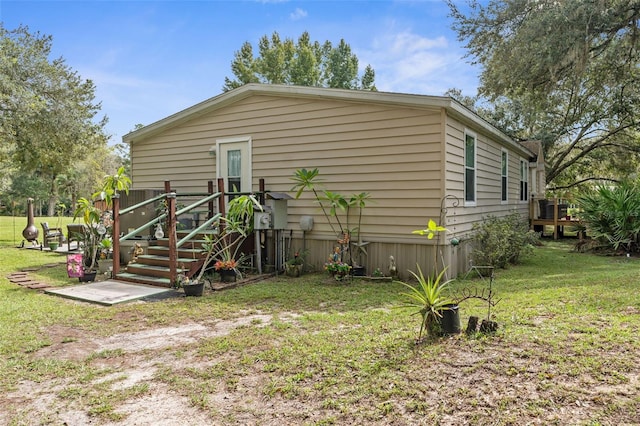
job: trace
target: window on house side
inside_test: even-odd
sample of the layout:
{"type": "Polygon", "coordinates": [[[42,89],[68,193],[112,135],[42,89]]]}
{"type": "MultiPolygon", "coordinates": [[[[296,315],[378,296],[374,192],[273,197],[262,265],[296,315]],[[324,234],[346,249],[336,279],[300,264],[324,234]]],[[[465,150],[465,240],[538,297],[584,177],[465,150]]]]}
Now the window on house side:
{"type": "Polygon", "coordinates": [[[508,155],[507,151],[502,151],[501,160],[501,201],[508,201],[508,155]]]}
{"type": "Polygon", "coordinates": [[[520,162],[520,201],[528,201],[528,161],[521,159],[520,162]]]}
{"type": "Polygon", "coordinates": [[[465,134],[465,166],[464,183],[465,201],[472,203],[476,201],[476,154],[475,156],[476,148],[476,140],[475,136],[469,134],[465,134]]]}

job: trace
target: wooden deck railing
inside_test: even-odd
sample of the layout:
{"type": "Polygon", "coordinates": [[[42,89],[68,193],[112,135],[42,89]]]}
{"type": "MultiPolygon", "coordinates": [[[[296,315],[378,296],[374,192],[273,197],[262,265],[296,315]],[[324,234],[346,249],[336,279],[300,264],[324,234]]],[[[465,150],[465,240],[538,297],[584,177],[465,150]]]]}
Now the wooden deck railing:
{"type": "MultiPolygon", "coordinates": [[[[535,203],[539,200],[531,200],[530,205],[530,228],[534,230],[534,226],[540,225],[543,226],[553,226],[554,232],[553,231],[554,240],[558,239],[560,229],[565,226],[578,225],[582,223],[579,219],[567,218],[567,215],[559,217],[559,207],[558,198],[548,201],[553,202],[553,218],[545,218],[535,217],[535,203]]],[[[582,233],[579,233],[579,237],[582,238],[582,233]]]]}
{"type": "Polygon", "coordinates": [[[120,210],[120,200],[118,195],[114,196],[113,205],[113,236],[120,236],[120,216],[152,203],[162,200],[166,200],[166,211],[125,235],[113,239],[113,275],[117,276],[120,271],[120,243],[133,237],[142,231],[146,230],[164,220],[166,221],[169,255],[170,281],[174,282],[177,277],[177,270],[178,248],[187,241],[183,238],[179,243],[176,236],[177,224],[177,217],[190,211],[204,204],[208,204],[208,214],[205,223],[197,227],[199,231],[221,217],[225,210],[224,183],[220,177],[217,184],[218,191],[214,193],[213,181],[208,181],[208,193],[191,193],[179,194],[182,196],[203,197],[176,212],[176,202],[177,196],[176,192],[171,190],[170,181],[164,181],[165,193],[124,209],[120,210]],[[214,213],[214,204],[217,200],[218,211],[214,213]]]}
{"type": "MultiPolygon", "coordinates": [[[[214,222],[219,220],[225,213],[226,209],[225,196],[243,195],[243,193],[225,193],[223,178],[218,178],[216,187],[213,181],[208,181],[206,193],[177,193],[171,190],[171,185],[169,181],[164,182],[165,193],[149,199],[127,208],[120,210],[120,201],[119,194],[113,197],[113,245],[112,249],[113,257],[113,274],[115,278],[120,271],[120,248],[121,242],[132,238],[141,232],[148,229],[162,221],[166,221],[169,255],[169,280],[174,283],[177,277],[178,261],[178,249],[194,236],[214,222]],[[163,199],[166,203],[165,213],[160,214],[137,228],[120,237],[121,232],[120,217],[125,214],[163,199]],[[202,224],[198,223],[195,228],[189,234],[177,241],[177,217],[187,213],[204,204],[208,206],[207,217],[202,224]],[[178,196],[183,197],[200,198],[177,211],[176,201],[178,196]],[[217,211],[214,210],[217,202],[217,211]]],[[[261,205],[263,205],[266,191],[264,179],[260,178],[259,183],[259,190],[258,194],[261,205]]],[[[222,220],[219,226],[224,226],[222,220]]]]}

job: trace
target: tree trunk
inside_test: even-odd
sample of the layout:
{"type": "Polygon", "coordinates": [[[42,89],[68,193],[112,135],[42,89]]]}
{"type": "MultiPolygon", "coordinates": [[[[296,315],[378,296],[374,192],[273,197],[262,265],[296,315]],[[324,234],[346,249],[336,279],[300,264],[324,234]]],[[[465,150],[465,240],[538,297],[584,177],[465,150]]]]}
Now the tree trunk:
{"type": "Polygon", "coordinates": [[[51,217],[56,216],[56,206],[58,198],[56,180],[56,176],[52,176],[51,181],[50,191],[50,195],[48,201],[48,211],[47,216],[51,217]]]}

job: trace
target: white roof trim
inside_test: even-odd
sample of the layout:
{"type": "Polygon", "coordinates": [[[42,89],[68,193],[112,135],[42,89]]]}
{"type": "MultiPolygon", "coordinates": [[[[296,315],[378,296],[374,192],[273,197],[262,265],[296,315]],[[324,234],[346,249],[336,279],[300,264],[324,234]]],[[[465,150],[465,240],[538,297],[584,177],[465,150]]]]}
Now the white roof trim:
{"type": "Polygon", "coordinates": [[[471,122],[504,144],[523,154],[531,155],[532,153],[469,109],[452,98],[447,97],[358,90],[334,89],[315,87],[250,83],[208,99],[125,135],[122,138],[125,143],[133,143],[137,140],[144,139],[183,122],[205,114],[253,95],[287,96],[326,99],[332,99],[355,102],[379,103],[418,108],[445,108],[450,115],[467,122],[471,122]]]}

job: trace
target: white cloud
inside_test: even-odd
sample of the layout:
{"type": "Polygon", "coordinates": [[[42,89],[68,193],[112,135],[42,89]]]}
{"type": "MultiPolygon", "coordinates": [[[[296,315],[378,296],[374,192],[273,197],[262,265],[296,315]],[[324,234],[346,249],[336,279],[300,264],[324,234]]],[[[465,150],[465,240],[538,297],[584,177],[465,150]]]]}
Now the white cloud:
{"type": "Polygon", "coordinates": [[[296,8],[294,12],[290,14],[290,19],[294,21],[299,20],[304,18],[308,15],[307,11],[304,10],[300,8],[296,8]]]}
{"type": "Polygon", "coordinates": [[[379,35],[371,42],[371,48],[357,52],[362,67],[370,64],[376,72],[376,87],[381,91],[410,93],[434,95],[442,95],[446,90],[454,87],[459,88],[466,94],[474,95],[477,85],[477,71],[462,58],[464,52],[458,48],[451,48],[456,43],[452,43],[444,36],[426,37],[406,29],[399,32],[394,32],[393,28],[387,32],[379,35]]]}

